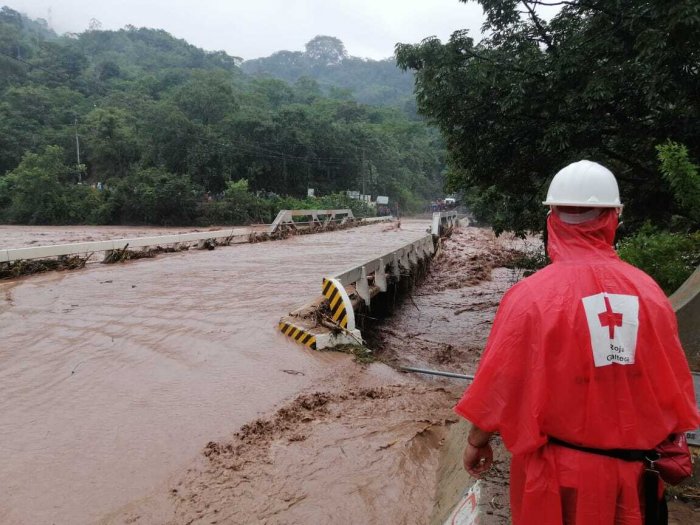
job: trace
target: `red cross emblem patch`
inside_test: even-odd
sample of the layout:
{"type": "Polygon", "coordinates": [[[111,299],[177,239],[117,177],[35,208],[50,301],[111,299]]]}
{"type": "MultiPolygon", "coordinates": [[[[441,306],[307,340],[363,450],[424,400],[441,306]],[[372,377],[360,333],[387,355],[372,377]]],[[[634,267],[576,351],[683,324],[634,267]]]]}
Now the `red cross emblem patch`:
{"type": "Polygon", "coordinates": [[[635,360],[636,346],[639,321],[639,300],[637,296],[618,294],[603,293],[586,297],[582,299],[589,331],[595,367],[607,366],[613,364],[624,365],[634,364],[635,360]]]}

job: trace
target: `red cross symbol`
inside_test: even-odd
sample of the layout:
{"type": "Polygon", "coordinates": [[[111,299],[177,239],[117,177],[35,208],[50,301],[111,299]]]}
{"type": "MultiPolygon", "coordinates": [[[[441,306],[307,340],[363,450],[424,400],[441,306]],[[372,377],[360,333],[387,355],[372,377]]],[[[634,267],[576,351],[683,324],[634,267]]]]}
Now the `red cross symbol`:
{"type": "Polygon", "coordinates": [[[609,327],[609,338],[614,340],[615,326],[621,327],[623,315],[621,313],[617,313],[613,312],[608,296],[604,296],[606,311],[598,314],[599,319],[602,327],[609,327]]]}

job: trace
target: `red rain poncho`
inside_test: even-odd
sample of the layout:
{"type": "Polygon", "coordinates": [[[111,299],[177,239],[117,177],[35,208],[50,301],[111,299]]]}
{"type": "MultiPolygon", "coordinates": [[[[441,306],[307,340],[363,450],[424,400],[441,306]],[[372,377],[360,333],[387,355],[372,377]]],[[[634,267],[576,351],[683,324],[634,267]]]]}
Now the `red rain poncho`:
{"type": "Polygon", "coordinates": [[[664,293],[649,276],[618,258],[612,246],[617,224],[617,213],[608,209],[596,219],[577,225],[564,223],[556,214],[550,214],[548,225],[548,253],[553,263],[510,289],[503,298],[475,378],[454,410],[485,431],[498,432],[513,455],[511,469],[511,507],[514,525],[558,525],[575,521],[576,525],[640,524],[640,479],[643,463],[624,461],[547,444],[547,436],[593,448],[652,449],[671,433],[695,429],[700,421],[695,402],[691,374],[678,338],[676,317],[664,293]]]}

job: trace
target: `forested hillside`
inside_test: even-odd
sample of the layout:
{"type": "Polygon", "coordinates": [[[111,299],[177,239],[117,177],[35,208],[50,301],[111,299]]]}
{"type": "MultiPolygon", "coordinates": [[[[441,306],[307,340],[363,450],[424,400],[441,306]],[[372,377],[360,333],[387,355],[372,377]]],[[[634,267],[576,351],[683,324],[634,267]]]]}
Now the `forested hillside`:
{"type": "Polygon", "coordinates": [[[440,190],[444,162],[442,145],[436,133],[400,110],[359,104],[346,93],[329,91],[307,76],[292,84],[276,79],[251,77],[241,70],[237,59],[222,52],[206,52],[159,30],[129,27],[118,31],[87,31],[78,35],[56,35],[40,21],[31,21],[5,6],[0,12],[0,221],[30,223],[72,223],[76,222],[181,224],[267,220],[282,203],[270,194],[303,198],[311,187],[321,196],[353,189],[388,196],[404,208],[417,209],[440,190]]]}
{"type": "Polygon", "coordinates": [[[268,57],[245,61],[241,66],[244,71],[252,75],[282,79],[291,83],[302,81],[307,78],[314,79],[326,95],[335,98],[352,98],[362,103],[398,107],[404,108],[409,114],[415,114],[415,105],[413,93],[414,75],[398,68],[393,57],[382,60],[372,60],[349,56],[342,41],[334,37],[319,35],[307,43],[304,52],[282,51],[277,52],[268,57]]]}

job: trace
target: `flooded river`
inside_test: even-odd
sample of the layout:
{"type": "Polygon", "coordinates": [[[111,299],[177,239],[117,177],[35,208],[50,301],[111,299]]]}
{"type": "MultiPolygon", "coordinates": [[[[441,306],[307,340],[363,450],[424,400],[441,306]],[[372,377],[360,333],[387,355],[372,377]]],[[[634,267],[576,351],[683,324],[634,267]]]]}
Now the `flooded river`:
{"type": "MultiPolygon", "coordinates": [[[[114,266],[93,265],[84,271],[53,273],[0,284],[0,337],[0,524],[93,524],[131,502],[148,497],[203,449],[208,440],[227,435],[316,382],[342,372],[349,362],[346,356],[309,351],[291,343],[275,330],[278,318],[317,295],[322,278],[424,236],[428,222],[408,221],[397,232],[382,224],[278,241],[175,254],[114,266]]],[[[24,240],[3,247],[32,244],[33,240],[3,231],[5,237],[24,240]]],[[[104,238],[104,233],[95,229],[93,238],[104,238]]],[[[78,234],[70,240],[87,240],[78,234]]]]}

